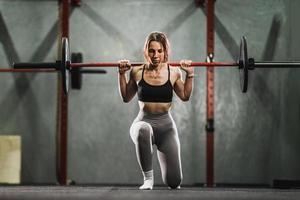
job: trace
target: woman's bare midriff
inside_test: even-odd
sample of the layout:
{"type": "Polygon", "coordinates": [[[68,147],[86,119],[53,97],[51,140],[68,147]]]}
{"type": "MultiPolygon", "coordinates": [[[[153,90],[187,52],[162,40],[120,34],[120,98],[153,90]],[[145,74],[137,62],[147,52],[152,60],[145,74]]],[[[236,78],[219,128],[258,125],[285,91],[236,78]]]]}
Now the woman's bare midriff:
{"type": "Polygon", "coordinates": [[[139,105],[140,109],[148,113],[157,114],[161,113],[165,113],[169,111],[171,106],[171,102],[167,103],[160,103],[154,102],[156,103],[147,102],[143,102],[139,101],[139,105]]]}

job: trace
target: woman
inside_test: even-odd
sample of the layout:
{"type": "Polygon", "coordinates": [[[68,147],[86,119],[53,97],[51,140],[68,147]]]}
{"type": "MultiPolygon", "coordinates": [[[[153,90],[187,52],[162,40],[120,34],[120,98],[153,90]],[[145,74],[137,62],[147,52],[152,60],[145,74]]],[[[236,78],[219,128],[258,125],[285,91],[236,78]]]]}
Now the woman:
{"type": "Polygon", "coordinates": [[[152,145],[156,145],[159,162],[161,169],[163,182],[173,189],[179,188],[182,180],[182,173],[180,153],[180,145],[176,126],[170,112],[169,113],[172,104],[173,90],[181,100],[188,101],[192,92],[194,72],[190,60],[184,60],[180,61],[181,68],[186,74],[184,82],[182,79],[182,71],[177,67],[172,67],[167,64],[170,50],[169,42],[165,34],[160,32],[152,32],[147,38],[144,47],[144,55],[146,62],[143,66],[133,67],[130,73],[129,81],[127,81],[125,73],[132,68],[129,60],[119,60],[119,81],[120,93],[124,102],[129,102],[137,92],[140,111],[130,128],[130,135],[135,145],[138,162],[142,171],[144,179],[144,183],[139,189],[152,189],[154,182],[152,165],[153,151],[152,145]]]}

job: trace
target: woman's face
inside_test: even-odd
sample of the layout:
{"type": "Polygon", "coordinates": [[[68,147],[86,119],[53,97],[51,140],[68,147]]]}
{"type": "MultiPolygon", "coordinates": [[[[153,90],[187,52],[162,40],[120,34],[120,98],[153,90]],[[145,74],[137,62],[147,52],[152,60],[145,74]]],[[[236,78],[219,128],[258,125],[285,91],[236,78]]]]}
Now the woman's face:
{"type": "Polygon", "coordinates": [[[156,41],[152,41],[149,43],[148,50],[148,60],[153,66],[157,66],[161,63],[164,62],[165,55],[163,47],[161,43],[156,41]]]}

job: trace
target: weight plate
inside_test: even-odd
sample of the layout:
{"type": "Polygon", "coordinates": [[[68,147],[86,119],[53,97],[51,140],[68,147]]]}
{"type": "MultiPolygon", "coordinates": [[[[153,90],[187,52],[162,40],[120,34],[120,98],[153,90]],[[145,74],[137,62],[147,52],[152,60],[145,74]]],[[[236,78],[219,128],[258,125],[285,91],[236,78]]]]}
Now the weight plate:
{"type": "Polygon", "coordinates": [[[247,48],[247,44],[245,36],[244,35],[241,39],[240,44],[239,61],[239,70],[240,86],[243,93],[245,93],[247,92],[248,84],[248,70],[249,66],[248,59],[247,48]]]}
{"type": "Polygon", "coordinates": [[[69,74],[68,69],[69,71],[70,58],[70,54],[69,47],[68,38],[64,37],[62,39],[62,49],[61,54],[62,52],[61,59],[62,59],[61,64],[61,75],[63,87],[63,90],[65,94],[68,94],[69,84],[69,74]]]}

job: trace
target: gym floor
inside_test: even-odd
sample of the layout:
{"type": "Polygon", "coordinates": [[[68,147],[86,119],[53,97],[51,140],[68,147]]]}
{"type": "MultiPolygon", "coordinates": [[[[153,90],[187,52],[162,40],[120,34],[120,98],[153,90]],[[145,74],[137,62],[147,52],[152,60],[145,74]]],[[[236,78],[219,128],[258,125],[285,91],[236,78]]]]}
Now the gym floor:
{"type": "Polygon", "coordinates": [[[31,199],[46,199],[57,200],[70,199],[75,200],[80,199],[103,199],[108,200],[112,199],[115,200],[133,200],[137,199],[150,200],[177,200],[175,199],[181,200],[186,199],[190,200],[194,199],[209,200],[218,200],[222,199],[239,200],[241,199],[246,200],[287,200],[295,200],[300,198],[300,190],[296,189],[287,189],[289,190],[282,189],[260,188],[223,188],[187,187],[183,187],[179,190],[170,190],[165,187],[155,187],[152,191],[148,190],[142,191],[137,189],[137,187],[129,186],[108,187],[98,186],[0,186],[0,200],[15,200],[20,199],[24,200],[31,199]]]}

